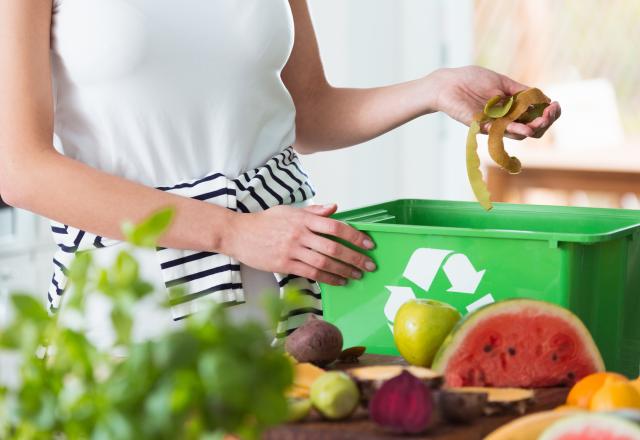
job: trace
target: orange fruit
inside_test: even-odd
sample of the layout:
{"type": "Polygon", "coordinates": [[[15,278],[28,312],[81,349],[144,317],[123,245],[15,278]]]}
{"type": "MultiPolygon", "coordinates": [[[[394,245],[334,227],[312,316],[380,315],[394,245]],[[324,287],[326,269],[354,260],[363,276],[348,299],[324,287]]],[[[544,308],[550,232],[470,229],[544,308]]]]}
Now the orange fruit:
{"type": "Polygon", "coordinates": [[[588,409],[592,398],[597,391],[603,386],[608,377],[615,381],[628,381],[626,377],[616,373],[604,372],[597,372],[584,377],[573,386],[567,398],[566,404],[572,406],[588,409]]]}
{"type": "Polygon", "coordinates": [[[632,383],[628,381],[622,381],[610,378],[607,378],[603,386],[592,396],[589,409],[596,411],[607,411],[625,408],[640,409],[640,393],[632,383]]]}
{"type": "Polygon", "coordinates": [[[576,411],[581,410],[583,409],[576,406],[564,404],[564,405],[557,406],[557,407],[552,410],[558,412],[563,411],[576,411]]]}
{"type": "Polygon", "coordinates": [[[631,382],[631,384],[635,387],[638,392],[640,392],[640,377],[638,377],[638,378],[631,382]]]}

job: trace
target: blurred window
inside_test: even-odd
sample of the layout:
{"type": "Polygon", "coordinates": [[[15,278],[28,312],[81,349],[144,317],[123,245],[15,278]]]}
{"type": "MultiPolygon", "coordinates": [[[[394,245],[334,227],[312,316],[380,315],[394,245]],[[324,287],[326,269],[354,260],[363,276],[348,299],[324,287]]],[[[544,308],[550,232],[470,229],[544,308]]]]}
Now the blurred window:
{"type": "Polygon", "coordinates": [[[553,99],[560,102],[563,110],[562,117],[542,140],[505,143],[507,149],[520,157],[524,166],[522,176],[505,176],[490,164],[488,173],[490,184],[504,201],[532,203],[635,208],[640,207],[640,66],[639,58],[640,30],[640,0],[473,0],[473,57],[475,63],[504,73],[523,83],[541,88],[553,99]]]}
{"type": "MultiPolygon", "coordinates": [[[[640,138],[640,64],[639,60],[640,28],[640,0],[475,0],[474,17],[474,57],[478,64],[506,73],[527,84],[544,85],[559,85],[599,79],[610,84],[615,94],[621,125],[628,138],[640,138]]],[[[600,90],[595,91],[602,97],[608,92],[600,90]]],[[[602,83],[595,83],[594,88],[603,88],[602,83]]]]}

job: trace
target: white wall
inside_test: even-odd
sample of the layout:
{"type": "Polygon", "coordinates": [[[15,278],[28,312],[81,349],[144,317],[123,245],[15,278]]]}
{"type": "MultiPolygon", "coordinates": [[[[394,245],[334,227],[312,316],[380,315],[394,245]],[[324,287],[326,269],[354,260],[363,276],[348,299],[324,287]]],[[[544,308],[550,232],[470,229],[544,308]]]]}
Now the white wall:
{"type": "MultiPolygon", "coordinates": [[[[336,86],[369,87],[405,81],[422,76],[439,67],[469,64],[471,57],[471,0],[309,0],[326,73],[331,83],[336,86]]],[[[307,156],[302,159],[318,191],[317,202],[337,201],[342,209],[403,197],[465,199],[469,198],[464,165],[464,150],[465,128],[438,113],[414,121],[377,139],[349,149],[307,156]]]]}
{"type": "MultiPolygon", "coordinates": [[[[309,0],[327,74],[333,85],[360,87],[376,86],[417,78],[441,66],[465,65],[470,61],[471,32],[471,0],[309,0]]],[[[342,209],[403,197],[465,199],[470,196],[464,166],[464,150],[465,128],[441,115],[431,115],[411,123],[368,143],[346,150],[302,157],[318,190],[317,202],[337,201],[342,209]]],[[[6,319],[6,292],[10,289],[24,289],[45,296],[51,271],[51,257],[54,247],[45,221],[36,222],[33,216],[21,211],[14,220],[19,224],[18,235],[3,239],[3,228],[9,231],[13,226],[4,215],[0,219],[0,326],[6,319]]]]}

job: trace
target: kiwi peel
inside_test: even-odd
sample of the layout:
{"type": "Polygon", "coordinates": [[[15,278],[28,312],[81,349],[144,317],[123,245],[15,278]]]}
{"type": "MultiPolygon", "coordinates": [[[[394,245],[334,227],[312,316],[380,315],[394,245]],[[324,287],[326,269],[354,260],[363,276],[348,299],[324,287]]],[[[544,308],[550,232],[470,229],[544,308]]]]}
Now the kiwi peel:
{"type": "Polygon", "coordinates": [[[343,363],[358,363],[360,357],[366,352],[366,347],[362,346],[355,346],[344,349],[338,357],[338,362],[343,363]]]}
{"type": "Polygon", "coordinates": [[[476,198],[484,209],[488,211],[493,208],[489,192],[480,170],[480,160],[478,154],[477,134],[481,131],[481,124],[490,123],[488,144],[490,157],[503,169],[514,175],[521,171],[521,163],[515,156],[511,156],[505,151],[503,139],[507,126],[512,122],[528,123],[543,114],[544,110],[550,103],[550,99],[537,88],[532,88],[520,92],[512,96],[495,96],[487,101],[482,112],[474,116],[469,128],[466,144],[466,165],[469,182],[476,198]]]}
{"type": "Polygon", "coordinates": [[[351,368],[346,371],[356,382],[359,386],[363,402],[368,402],[384,382],[401,374],[403,371],[407,371],[420,380],[429,388],[433,390],[438,389],[443,385],[444,381],[443,376],[427,368],[415,366],[388,365],[386,366],[367,366],[351,368]]]}
{"type": "Polygon", "coordinates": [[[452,423],[469,424],[475,420],[485,415],[485,411],[488,403],[488,394],[483,392],[476,392],[470,393],[460,392],[444,389],[438,394],[438,402],[440,411],[443,418],[447,421],[452,423]]]}
{"type": "Polygon", "coordinates": [[[484,415],[505,414],[515,414],[522,415],[534,402],[534,392],[528,389],[514,388],[471,387],[463,387],[459,388],[453,388],[443,389],[441,393],[452,395],[448,399],[453,400],[455,395],[470,395],[479,394],[486,395],[486,402],[483,408],[484,415]]]}

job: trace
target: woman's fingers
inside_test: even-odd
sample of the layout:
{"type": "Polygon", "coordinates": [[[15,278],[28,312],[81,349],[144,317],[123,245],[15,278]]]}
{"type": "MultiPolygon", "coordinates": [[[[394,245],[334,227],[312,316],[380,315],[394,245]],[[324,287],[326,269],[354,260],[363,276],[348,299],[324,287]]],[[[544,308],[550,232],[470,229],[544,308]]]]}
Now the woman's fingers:
{"type": "Polygon", "coordinates": [[[330,204],[322,205],[312,205],[302,208],[303,210],[308,212],[312,214],[319,215],[325,217],[327,217],[333,214],[337,211],[337,205],[334,203],[330,204]]]}
{"type": "Polygon", "coordinates": [[[376,269],[376,266],[372,260],[365,255],[355,251],[335,241],[313,234],[308,234],[302,239],[301,244],[315,251],[339,261],[346,263],[352,267],[353,274],[348,276],[351,278],[360,278],[362,275],[360,271],[370,272],[376,269]]]}
{"type": "Polygon", "coordinates": [[[542,115],[527,124],[513,122],[507,126],[507,136],[516,139],[523,139],[526,137],[540,138],[555,121],[559,118],[561,111],[559,104],[556,102],[552,102],[544,111],[542,115]]]}
{"type": "Polygon", "coordinates": [[[504,137],[515,140],[522,140],[526,138],[526,136],[510,134],[509,132],[505,133],[504,137]]]}
{"type": "MultiPolygon", "coordinates": [[[[504,134],[504,137],[517,140],[522,140],[534,134],[533,130],[528,128],[526,125],[517,123],[512,123],[508,125],[506,130],[504,134]]],[[[487,135],[491,126],[491,122],[485,122],[481,127],[481,132],[487,135]]]]}
{"type": "Polygon", "coordinates": [[[535,133],[532,137],[540,138],[561,115],[561,108],[557,102],[553,102],[544,110],[543,115],[535,119],[535,120],[528,124],[530,127],[534,129],[535,133]]]}
{"type": "Polygon", "coordinates": [[[558,102],[553,101],[543,112],[543,116],[551,119],[551,123],[558,119],[561,115],[561,108],[558,102]]]}
{"type": "Polygon", "coordinates": [[[290,264],[289,272],[296,275],[323,283],[338,286],[345,285],[347,281],[345,278],[325,271],[301,261],[293,260],[290,264]]]}
{"type": "Polygon", "coordinates": [[[515,139],[521,140],[527,137],[532,137],[535,133],[534,129],[525,124],[517,123],[512,121],[507,127],[505,134],[505,136],[515,139]]]}
{"type": "Polygon", "coordinates": [[[337,275],[342,278],[347,279],[360,279],[362,276],[362,272],[351,266],[326,255],[311,249],[304,248],[299,251],[295,258],[319,270],[333,275],[337,275]]]}
{"type": "Polygon", "coordinates": [[[330,235],[344,240],[364,249],[372,249],[374,245],[370,237],[346,224],[333,219],[316,216],[309,216],[306,221],[306,225],[311,231],[322,234],[330,235]]]}

